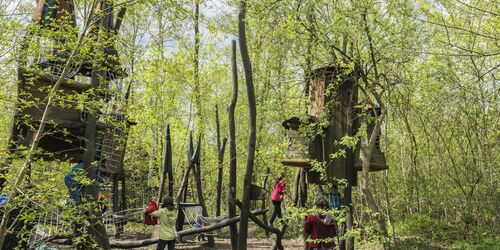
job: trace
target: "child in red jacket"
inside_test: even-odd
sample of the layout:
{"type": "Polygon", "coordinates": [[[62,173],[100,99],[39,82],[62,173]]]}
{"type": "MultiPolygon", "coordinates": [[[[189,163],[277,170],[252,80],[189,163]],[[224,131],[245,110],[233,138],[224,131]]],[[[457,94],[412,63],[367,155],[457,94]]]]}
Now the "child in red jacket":
{"type": "Polygon", "coordinates": [[[281,205],[282,202],[286,191],[286,180],[284,175],[281,175],[277,180],[271,194],[271,198],[274,208],[274,209],[269,222],[269,225],[272,226],[274,221],[277,217],[281,219],[283,218],[282,214],[281,205]]]}
{"type": "Polygon", "coordinates": [[[150,215],[151,213],[158,210],[159,209],[157,204],[154,199],[151,199],[151,200],[148,205],[144,212],[144,223],[147,225],[156,225],[158,222],[158,218],[150,215]]]}

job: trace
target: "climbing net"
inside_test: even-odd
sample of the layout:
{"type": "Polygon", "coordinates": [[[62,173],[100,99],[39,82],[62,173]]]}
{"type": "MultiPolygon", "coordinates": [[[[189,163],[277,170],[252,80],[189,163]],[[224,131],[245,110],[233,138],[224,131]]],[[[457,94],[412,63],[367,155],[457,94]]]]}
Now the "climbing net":
{"type": "MultiPolygon", "coordinates": [[[[206,217],[202,216],[202,208],[201,204],[196,206],[190,206],[182,207],[181,209],[184,215],[187,222],[193,227],[195,227],[195,225],[204,226],[208,226],[219,223],[223,220],[228,218],[228,216],[226,215],[219,216],[213,217],[206,217]]],[[[206,235],[215,235],[220,234],[221,229],[219,229],[212,231],[203,233],[206,235]]]]}
{"type": "MultiPolygon", "coordinates": [[[[68,214],[65,214],[63,211],[52,210],[39,215],[38,222],[31,232],[28,243],[30,247],[34,248],[56,238],[68,238],[73,231],[73,225],[68,214]]],[[[143,223],[143,208],[134,208],[116,212],[106,213],[102,214],[102,222],[107,225],[115,225],[123,228],[124,225],[128,223],[143,223]]],[[[107,233],[112,234],[112,227],[106,227],[107,233]]],[[[79,212],[81,213],[72,216],[84,216],[84,212],[79,212]]]]}

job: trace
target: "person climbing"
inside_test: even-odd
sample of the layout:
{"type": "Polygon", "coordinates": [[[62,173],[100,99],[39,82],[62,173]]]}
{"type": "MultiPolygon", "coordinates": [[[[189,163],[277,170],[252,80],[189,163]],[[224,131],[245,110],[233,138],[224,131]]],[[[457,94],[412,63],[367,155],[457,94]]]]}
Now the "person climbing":
{"type": "Polygon", "coordinates": [[[81,190],[83,187],[83,185],[76,181],[75,178],[75,174],[83,170],[85,166],[83,161],[79,161],[76,165],[73,166],[69,172],[65,174],[64,178],[64,182],[68,189],[70,198],[75,202],[78,203],[81,201],[81,190]]]}
{"type": "Polygon", "coordinates": [[[282,215],[281,204],[283,200],[285,192],[286,192],[285,187],[286,189],[286,181],[285,183],[286,178],[285,175],[280,175],[277,180],[271,194],[271,198],[274,208],[273,212],[270,219],[269,224],[270,225],[272,226],[275,219],[278,217],[282,220],[282,215]]]}
{"type": "MultiPolygon", "coordinates": [[[[306,241],[306,249],[313,250],[330,250],[335,248],[335,236],[337,235],[336,230],[336,224],[334,220],[332,220],[332,215],[327,213],[328,214],[321,214],[321,211],[320,214],[311,214],[307,216],[304,225],[304,230],[307,235],[308,233],[308,238],[306,241]]],[[[328,211],[329,207],[328,200],[323,196],[319,196],[315,201],[315,206],[323,212],[328,211]]]]}
{"type": "Polygon", "coordinates": [[[151,216],[159,218],[159,224],[160,228],[159,239],[157,247],[157,250],[164,250],[166,246],[168,250],[174,250],[175,243],[177,236],[176,228],[177,212],[175,209],[174,203],[172,197],[166,197],[163,202],[160,209],[151,213],[151,216]]]}
{"type": "MultiPolygon", "coordinates": [[[[77,164],[73,166],[69,172],[65,174],[64,179],[65,184],[68,188],[69,195],[72,200],[77,203],[81,202],[81,193],[84,185],[80,183],[76,177],[82,174],[85,168],[84,162],[80,160],[77,164]]],[[[97,190],[99,190],[101,184],[104,183],[104,179],[99,175],[97,169],[93,168],[94,173],[95,177],[95,182],[97,190]]]]}

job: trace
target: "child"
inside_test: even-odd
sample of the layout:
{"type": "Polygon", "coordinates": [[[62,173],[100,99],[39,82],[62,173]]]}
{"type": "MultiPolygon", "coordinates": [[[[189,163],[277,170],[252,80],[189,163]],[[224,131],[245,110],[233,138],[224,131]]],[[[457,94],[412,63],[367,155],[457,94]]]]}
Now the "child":
{"type": "Polygon", "coordinates": [[[155,211],[150,214],[151,216],[159,218],[159,224],[160,228],[158,245],[157,246],[157,250],[164,250],[167,245],[169,250],[174,250],[175,243],[177,236],[176,228],[177,212],[176,213],[175,208],[172,197],[166,197],[162,204],[161,209],[155,211]]]}
{"type": "MultiPolygon", "coordinates": [[[[203,224],[200,218],[198,218],[200,217],[196,218],[193,224],[194,224],[194,228],[200,228],[204,225],[203,224]]],[[[196,238],[199,242],[200,240],[203,241],[205,240],[205,236],[204,233],[201,233],[196,236],[196,238]]]]}
{"type": "Polygon", "coordinates": [[[144,223],[147,225],[156,225],[158,222],[158,218],[151,216],[151,213],[158,210],[159,209],[157,204],[154,199],[151,199],[147,207],[144,212],[144,223]]]}
{"type": "Polygon", "coordinates": [[[331,208],[336,210],[340,210],[342,205],[342,199],[341,195],[338,191],[338,186],[335,184],[333,184],[331,193],[330,194],[329,198],[330,202],[330,206],[331,208]]]}
{"type": "Polygon", "coordinates": [[[107,200],[103,194],[101,193],[99,193],[97,197],[97,201],[98,207],[101,212],[101,213],[105,213],[107,210],[107,200]]]}
{"type": "Polygon", "coordinates": [[[282,218],[281,204],[283,200],[285,192],[286,192],[285,188],[286,188],[285,176],[281,175],[277,180],[274,187],[271,195],[271,199],[274,207],[274,209],[269,222],[269,225],[272,226],[274,221],[277,218],[275,217],[282,218]]]}

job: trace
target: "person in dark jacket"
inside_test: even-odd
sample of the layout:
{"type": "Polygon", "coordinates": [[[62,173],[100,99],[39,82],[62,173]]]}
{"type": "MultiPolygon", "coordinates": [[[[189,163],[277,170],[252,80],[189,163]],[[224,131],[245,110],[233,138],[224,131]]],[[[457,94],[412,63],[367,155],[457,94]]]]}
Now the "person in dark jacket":
{"type": "MultiPolygon", "coordinates": [[[[306,241],[306,249],[311,250],[330,250],[335,248],[335,236],[337,235],[336,224],[332,217],[330,213],[325,215],[321,214],[312,214],[308,215],[305,221],[304,225],[304,229],[305,233],[309,235],[308,239],[306,241]]],[[[329,210],[329,205],[328,200],[324,197],[318,197],[315,202],[315,207],[324,211],[329,210]]]]}

